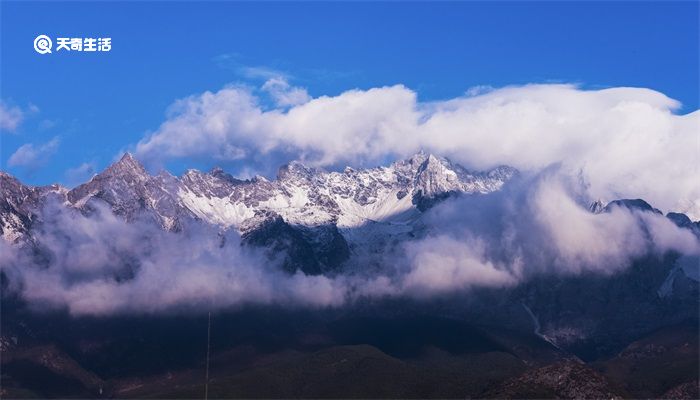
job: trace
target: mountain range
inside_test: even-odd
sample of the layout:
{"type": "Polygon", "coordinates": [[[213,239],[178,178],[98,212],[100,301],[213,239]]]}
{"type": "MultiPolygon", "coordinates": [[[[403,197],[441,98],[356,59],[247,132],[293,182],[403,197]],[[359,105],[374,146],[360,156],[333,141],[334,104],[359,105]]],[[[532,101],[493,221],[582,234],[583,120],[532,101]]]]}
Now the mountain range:
{"type": "Polygon", "coordinates": [[[287,260],[286,267],[292,270],[298,268],[312,274],[331,269],[344,259],[355,248],[396,236],[407,235],[419,227],[420,214],[434,203],[455,194],[483,194],[498,190],[518,172],[514,168],[502,166],[483,172],[470,171],[446,159],[422,152],[389,166],[358,170],[347,167],[343,172],[328,172],[292,162],[279,168],[276,180],[270,181],[260,176],[245,180],[237,179],[217,167],[206,173],[191,169],[178,178],[164,171],[152,177],[130,153],[88,181],[70,190],[58,185],[38,187],[27,186],[6,173],[0,173],[0,233],[5,240],[14,243],[31,240],[32,225],[40,222],[40,208],[49,198],[88,215],[99,201],[109,206],[114,214],[128,221],[145,216],[165,230],[178,232],[193,221],[205,222],[221,230],[237,230],[248,242],[269,247],[283,241],[291,253],[302,255],[304,260],[287,260]]]}
{"type": "MultiPolygon", "coordinates": [[[[542,275],[511,288],[488,288],[426,302],[391,300],[355,304],[343,309],[321,312],[252,309],[221,311],[215,337],[214,366],[220,375],[211,384],[218,396],[273,397],[296,393],[302,397],[333,397],[355,393],[359,397],[651,397],[675,393],[681,398],[697,394],[698,258],[670,252],[660,256],[643,255],[617,274],[542,275]],[[363,389],[346,387],[347,379],[357,379],[363,389]],[[384,384],[383,375],[399,383],[394,386],[384,384]]],[[[0,236],[13,247],[29,249],[39,259],[52,257],[42,251],[40,232],[52,223],[52,206],[87,217],[106,209],[129,224],[147,224],[172,235],[187,235],[193,227],[204,226],[225,240],[227,231],[240,235],[242,244],[264,251],[271,258],[283,257],[282,268],[287,272],[318,276],[337,274],[354,255],[382,251],[387,243],[410,241],[427,235],[426,216],[449,198],[472,197],[482,199],[501,192],[522,173],[505,165],[486,171],[471,171],[442,157],[422,152],[384,167],[327,171],[291,162],[279,168],[276,179],[238,179],[217,167],[208,172],[188,170],[178,178],[164,171],[152,176],[130,153],[76,188],[26,185],[7,173],[0,172],[0,236]]],[[[90,318],[36,313],[3,289],[3,328],[0,343],[3,359],[3,380],[11,395],[106,397],[196,397],[201,389],[201,355],[196,332],[203,323],[198,316],[169,316],[90,318]],[[173,376],[185,383],[171,386],[173,376]]],[[[700,223],[680,213],[662,213],[641,198],[591,202],[588,211],[593,217],[622,208],[665,218],[700,238],[700,223]]],[[[2,275],[2,286],[7,289],[7,277],[2,275]]]]}

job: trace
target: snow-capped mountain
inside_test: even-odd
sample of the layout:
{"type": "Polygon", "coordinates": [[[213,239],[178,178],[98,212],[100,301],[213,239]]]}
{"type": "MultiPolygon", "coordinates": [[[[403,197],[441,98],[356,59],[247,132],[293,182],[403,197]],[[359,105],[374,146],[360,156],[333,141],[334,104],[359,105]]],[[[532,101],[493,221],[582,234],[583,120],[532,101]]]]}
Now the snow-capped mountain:
{"type": "Polygon", "coordinates": [[[357,170],[348,167],[342,172],[329,172],[307,167],[298,162],[292,162],[280,168],[276,180],[270,182],[261,177],[244,181],[233,178],[219,169],[215,169],[208,173],[190,170],[183,176],[176,196],[184,207],[201,219],[225,228],[234,227],[240,229],[260,211],[278,214],[288,223],[310,227],[334,223],[340,228],[355,228],[372,222],[395,223],[406,223],[419,214],[426,199],[435,199],[451,193],[487,193],[498,189],[517,172],[513,168],[499,167],[487,172],[470,172],[448,160],[423,153],[419,153],[408,159],[397,162],[387,167],[357,170]]]}
{"type": "MultiPolygon", "coordinates": [[[[41,227],[51,223],[46,206],[62,206],[76,215],[90,215],[105,206],[134,226],[145,219],[176,235],[201,231],[189,230],[192,224],[202,224],[216,232],[239,231],[243,244],[261,248],[288,272],[301,271],[307,275],[340,274],[359,260],[373,267],[391,269],[393,253],[377,251],[400,248],[404,240],[421,239],[432,228],[424,217],[429,208],[449,196],[463,194],[479,195],[498,191],[519,172],[509,167],[499,167],[483,172],[470,171],[446,159],[422,152],[388,166],[365,169],[346,168],[342,171],[331,172],[308,167],[296,161],[282,166],[274,180],[257,177],[245,180],[235,178],[218,167],[206,172],[190,170],[178,177],[163,172],[152,176],[129,154],[72,191],[60,186],[30,187],[6,173],[0,173],[0,231],[5,241],[21,246],[26,244],[39,266],[52,255],[41,251],[41,227]]],[[[697,316],[698,282],[697,256],[688,257],[670,252],[662,257],[647,255],[635,259],[627,269],[614,275],[590,274],[563,276],[556,274],[537,275],[514,288],[479,293],[485,297],[470,305],[472,316],[487,325],[530,330],[532,324],[536,335],[559,347],[568,349],[590,346],[590,354],[597,354],[599,347],[608,352],[641,333],[676,324],[697,316]]],[[[654,214],[661,213],[642,199],[622,199],[605,203],[599,200],[589,206],[593,214],[613,213],[619,207],[654,214]]],[[[677,225],[700,236],[700,224],[679,213],[669,213],[665,216],[677,225]]],[[[134,273],[138,265],[124,256],[126,267],[109,276],[117,280],[134,273]]],[[[222,248],[229,236],[221,234],[222,248]]]]}
{"type": "Polygon", "coordinates": [[[221,230],[236,229],[248,241],[275,249],[280,242],[302,256],[305,272],[320,272],[341,261],[353,247],[373,243],[392,236],[408,234],[415,228],[422,213],[436,202],[456,193],[481,194],[498,190],[518,172],[511,167],[501,166],[485,172],[472,172],[444,158],[421,152],[385,167],[356,170],[348,167],[341,172],[330,172],[305,166],[297,161],[280,167],[276,179],[271,181],[261,177],[245,180],[236,179],[217,167],[207,173],[191,169],[178,178],[165,172],[152,176],[129,153],[86,183],[71,190],[55,185],[47,187],[29,187],[7,174],[2,173],[2,202],[0,206],[0,227],[3,237],[11,243],[30,239],[32,226],[38,217],[40,207],[52,194],[67,206],[89,214],[98,202],[106,203],[114,213],[129,221],[147,215],[166,230],[179,231],[191,221],[199,220],[215,226],[221,230]]]}
{"type": "MultiPolygon", "coordinates": [[[[218,167],[206,172],[189,170],[178,178],[166,172],[151,176],[140,163],[128,153],[89,181],[70,190],[58,185],[38,187],[27,186],[8,174],[0,172],[0,233],[6,241],[13,243],[32,242],[32,227],[41,220],[41,210],[50,199],[89,216],[99,205],[107,205],[113,213],[129,221],[146,218],[158,224],[162,229],[175,232],[183,230],[191,223],[202,222],[220,231],[237,230],[247,243],[267,248],[272,255],[287,254],[283,265],[291,271],[300,269],[307,273],[322,273],[339,265],[354,252],[379,250],[389,241],[406,239],[420,234],[422,228],[421,217],[427,209],[447,197],[457,194],[484,194],[497,191],[518,172],[514,168],[502,166],[483,172],[470,171],[446,159],[420,152],[407,159],[395,162],[388,166],[357,170],[349,167],[339,172],[330,172],[305,166],[298,162],[290,162],[279,169],[276,179],[270,180],[260,177],[244,180],[235,178],[218,167]]],[[[606,204],[599,200],[589,206],[592,213],[606,212],[617,206],[661,213],[641,199],[631,200],[616,200],[606,204]]],[[[691,221],[683,214],[671,213],[667,216],[678,225],[700,234],[700,223],[691,221]]]]}

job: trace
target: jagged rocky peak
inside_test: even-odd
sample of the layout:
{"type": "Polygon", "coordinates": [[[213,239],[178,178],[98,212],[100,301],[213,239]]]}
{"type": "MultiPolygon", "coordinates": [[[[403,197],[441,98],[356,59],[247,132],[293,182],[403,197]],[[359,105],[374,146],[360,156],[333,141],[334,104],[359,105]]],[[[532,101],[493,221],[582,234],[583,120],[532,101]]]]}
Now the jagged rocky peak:
{"type": "Polygon", "coordinates": [[[457,179],[457,173],[454,171],[458,168],[445,158],[439,158],[432,154],[428,154],[418,168],[417,173],[419,176],[423,176],[427,175],[435,177],[442,176],[446,179],[451,180],[457,179]]]}
{"type": "Polygon", "coordinates": [[[245,183],[245,181],[234,177],[230,174],[226,172],[220,167],[216,166],[210,170],[209,175],[214,177],[228,182],[235,185],[245,183]]]}
{"type": "Polygon", "coordinates": [[[429,174],[437,176],[444,175],[454,179],[468,180],[474,177],[508,180],[514,176],[518,171],[514,168],[509,166],[501,165],[485,171],[470,171],[446,157],[440,156],[420,150],[420,151],[406,159],[393,163],[392,167],[399,171],[407,172],[414,175],[425,174],[429,174]]]}
{"type": "MultiPolygon", "coordinates": [[[[238,179],[218,167],[206,173],[193,169],[176,178],[165,171],[155,176],[149,175],[143,166],[129,153],[90,180],[67,193],[68,204],[89,213],[95,200],[107,203],[115,213],[130,219],[150,215],[167,229],[178,229],[182,222],[195,218],[225,229],[240,229],[256,222],[255,214],[273,212],[294,226],[314,227],[336,225],[340,229],[349,229],[369,224],[385,223],[391,225],[397,217],[403,225],[415,220],[422,211],[448,196],[459,193],[487,193],[499,189],[511,177],[514,170],[505,167],[485,172],[471,172],[446,159],[421,151],[406,159],[395,162],[389,166],[366,169],[347,168],[341,172],[328,172],[293,161],[279,168],[278,180],[270,181],[260,176],[245,180],[238,179]]],[[[320,237],[334,237],[325,234],[323,229],[309,230],[320,237]]]]}
{"type": "Polygon", "coordinates": [[[181,221],[191,217],[191,212],[181,206],[177,194],[181,183],[177,178],[167,173],[161,173],[156,176],[151,176],[139,162],[130,154],[126,153],[116,162],[84,184],[68,192],[67,197],[72,206],[77,208],[86,213],[91,213],[97,203],[107,204],[115,214],[123,217],[128,221],[138,218],[150,218],[167,230],[179,230],[181,221]]]}
{"type": "Polygon", "coordinates": [[[308,167],[303,164],[299,161],[292,161],[280,167],[277,174],[277,179],[281,181],[290,180],[304,180],[308,179],[316,173],[321,171],[315,168],[308,167]]]}
{"type": "Polygon", "coordinates": [[[430,154],[426,153],[425,151],[421,149],[416,153],[408,158],[397,162],[394,164],[411,166],[415,171],[426,161],[430,154]]]}
{"type": "Polygon", "coordinates": [[[129,153],[125,153],[121,159],[93,177],[90,181],[74,188],[67,193],[68,199],[70,202],[80,206],[92,197],[96,195],[112,198],[116,201],[123,197],[133,198],[135,189],[144,185],[152,178],[141,164],[129,153]],[[129,192],[129,196],[125,195],[129,192]]]}
{"type": "Polygon", "coordinates": [[[141,163],[137,160],[127,151],[121,158],[121,159],[107,168],[99,175],[120,176],[129,175],[142,178],[150,177],[148,173],[141,163]]]}
{"type": "Polygon", "coordinates": [[[445,167],[450,164],[449,160],[443,157],[438,157],[431,153],[429,153],[421,166],[424,169],[432,167],[433,168],[445,167]]]}

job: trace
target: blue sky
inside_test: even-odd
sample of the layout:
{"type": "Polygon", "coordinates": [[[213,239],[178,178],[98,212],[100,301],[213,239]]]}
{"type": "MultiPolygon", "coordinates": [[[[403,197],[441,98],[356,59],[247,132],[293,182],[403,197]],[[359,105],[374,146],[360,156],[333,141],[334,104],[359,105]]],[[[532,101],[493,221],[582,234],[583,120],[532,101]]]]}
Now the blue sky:
{"type": "MultiPolygon", "coordinates": [[[[400,83],[415,91],[422,102],[458,97],[471,87],[485,85],[497,87],[529,83],[570,82],[589,88],[627,86],[652,88],[684,103],[680,115],[699,109],[698,2],[503,3],[276,3],[100,2],[38,3],[1,2],[1,45],[0,98],[5,106],[22,110],[22,122],[11,132],[0,135],[2,168],[30,184],[73,183],[78,175],[68,171],[86,163],[99,170],[110,164],[119,152],[132,146],[166,119],[167,108],[179,98],[217,90],[232,82],[260,86],[271,71],[283,74],[291,84],[306,88],[310,96],[336,95],[353,88],[367,89],[400,83]],[[114,44],[110,53],[57,53],[39,56],[31,45],[39,33],[55,37],[111,37],[114,44]],[[10,156],[27,143],[50,149],[31,166],[7,166],[10,156]]],[[[208,169],[220,161],[182,158],[168,161],[167,168],[177,175],[189,167],[208,169]]]]}

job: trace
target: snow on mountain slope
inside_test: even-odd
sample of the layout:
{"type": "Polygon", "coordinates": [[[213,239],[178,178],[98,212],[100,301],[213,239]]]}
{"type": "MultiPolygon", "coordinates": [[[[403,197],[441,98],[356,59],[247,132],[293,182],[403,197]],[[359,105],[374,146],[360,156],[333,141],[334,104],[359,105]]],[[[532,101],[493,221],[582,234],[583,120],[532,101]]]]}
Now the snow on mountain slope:
{"type": "Polygon", "coordinates": [[[270,211],[281,216],[287,222],[294,225],[313,226],[333,224],[341,228],[356,228],[367,224],[380,222],[391,225],[408,225],[420,215],[415,199],[437,197],[447,193],[487,193],[498,189],[515,174],[515,170],[506,166],[484,173],[472,173],[459,166],[425,153],[419,153],[407,160],[397,162],[388,167],[380,167],[357,171],[349,167],[341,172],[330,172],[306,167],[298,162],[292,162],[280,168],[277,180],[270,182],[259,178],[252,181],[235,180],[217,170],[206,174],[196,171],[189,171],[183,176],[177,195],[182,205],[204,221],[227,228],[238,228],[254,216],[256,210],[270,211]]]}
{"type": "Polygon", "coordinates": [[[255,214],[252,208],[243,203],[232,202],[230,198],[226,197],[210,197],[200,196],[189,190],[180,189],[177,194],[183,205],[201,219],[225,228],[241,226],[247,220],[253,217],[255,214]]]}

